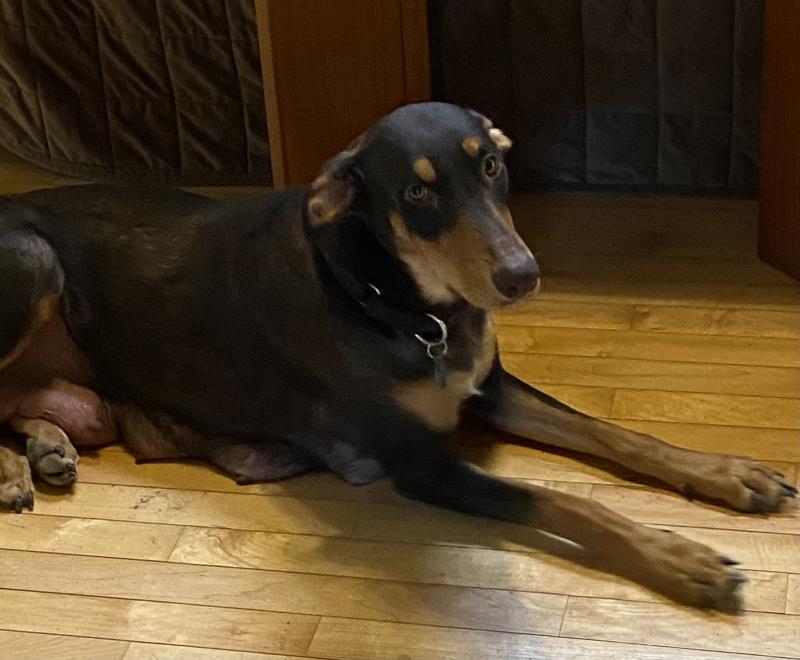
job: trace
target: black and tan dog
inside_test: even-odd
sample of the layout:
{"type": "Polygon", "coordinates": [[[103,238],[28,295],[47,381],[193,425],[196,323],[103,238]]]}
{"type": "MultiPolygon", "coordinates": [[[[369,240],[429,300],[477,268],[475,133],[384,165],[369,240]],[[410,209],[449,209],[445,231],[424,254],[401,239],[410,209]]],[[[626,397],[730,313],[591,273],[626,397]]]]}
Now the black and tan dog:
{"type": "MultiPolygon", "coordinates": [[[[47,481],[69,484],[75,477],[77,456],[68,438],[80,446],[122,437],[142,459],[204,457],[242,481],[276,479],[324,465],[356,484],[386,473],[407,496],[459,511],[502,519],[564,537],[585,548],[602,564],[689,604],[736,609],[742,578],[730,561],[704,546],[624,519],[595,502],[550,490],[500,481],[449,455],[443,440],[454,431],[462,410],[513,434],[612,460],[688,493],[723,501],[739,511],[773,512],[797,492],[777,473],[751,459],[693,452],[585,416],[510,376],[500,366],[490,312],[536,292],[540,276],[535,260],[514,229],[506,204],[508,182],[503,156],[511,142],[484,117],[448,104],[407,105],[385,117],[329,163],[310,188],[276,192],[252,199],[220,201],[186,193],[91,186],[41,191],[0,200],[0,418],[27,437],[29,465],[47,481]]],[[[24,459],[3,449],[0,500],[16,510],[33,505],[29,470],[24,459]]]]}

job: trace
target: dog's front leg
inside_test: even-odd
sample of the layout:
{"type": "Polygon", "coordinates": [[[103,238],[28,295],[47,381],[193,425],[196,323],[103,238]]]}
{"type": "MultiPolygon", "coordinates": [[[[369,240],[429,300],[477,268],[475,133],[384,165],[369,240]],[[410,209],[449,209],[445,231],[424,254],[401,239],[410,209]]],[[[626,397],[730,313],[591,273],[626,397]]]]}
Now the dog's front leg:
{"type": "Polygon", "coordinates": [[[694,451],[671,445],[654,437],[617,426],[580,413],[505,372],[499,361],[495,360],[492,370],[481,388],[482,396],[471,399],[468,411],[504,431],[520,437],[608,459],[640,473],[657,478],[689,496],[697,495],[725,502],[737,510],[748,512],[765,512],[779,510],[787,499],[796,496],[797,489],[785,482],[782,475],[750,458],[694,451]]]}
{"type": "Polygon", "coordinates": [[[449,457],[439,450],[438,437],[421,438],[418,433],[412,441],[407,434],[390,461],[384,465],[400,491],[412,498],[470,514],[486,516],[519,524],[567,539],[580,546],[594,566],[627,577],[684,603],[729,611],[740,608],[739,587],[744,577],[730,566],[735,562],[718,554],[712,549],[674,534],[647,527],[620,516],[597,502],[545,488],[522,486],[506,482],[481,472],[472,466],[449,457]]]}

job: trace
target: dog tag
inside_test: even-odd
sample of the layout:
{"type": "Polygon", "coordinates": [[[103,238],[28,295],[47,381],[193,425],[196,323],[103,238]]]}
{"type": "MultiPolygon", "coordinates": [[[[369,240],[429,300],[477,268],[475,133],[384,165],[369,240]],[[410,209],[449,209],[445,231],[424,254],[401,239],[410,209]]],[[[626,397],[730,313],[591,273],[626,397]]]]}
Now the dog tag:
{"type": "Polygon", "coordinates": [[[443,388],[447,386],[448,377],[446,364],[444,358],[444,354],[436,356],[431,356],[434,364],[434,375],[439,386],[443,388]]]}
{"type": "Polygon", "coordinates": [[[447,326],[440,319],[428,313],[429,317],[440,327],[441,334],[438,340],[428,340],[419,334],[414,335],[416,339],[426,347],[426,352],[429,358],[433,361],[434,371],[434,376],[440,387],[446,388],[448,380],[447,367],[444,359],[448,351],[448,335],[447,326]]]}

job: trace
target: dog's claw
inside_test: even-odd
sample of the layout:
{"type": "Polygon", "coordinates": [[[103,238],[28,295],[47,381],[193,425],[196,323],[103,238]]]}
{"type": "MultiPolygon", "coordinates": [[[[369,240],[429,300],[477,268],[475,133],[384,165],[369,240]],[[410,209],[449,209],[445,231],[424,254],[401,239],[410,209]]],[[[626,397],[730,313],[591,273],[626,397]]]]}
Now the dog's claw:
{"type": "Polygon", "coordinates": [[[722,555],[721,560],[724,565],[731,566],[739,565],[742,563],[738,561],[727,556],[723,556],[722,555]]]}
{"type": "Polygon", "coordinates": [[[33,512],[34,504],[34,497],[32,491],[26,491],[24,492],[20,492],[14,500],[13,505],[13,511],[16,513],[22,513],[25,508],[33,512]]]}
{"type": "Polygon", "coordinates": [[[784,495],[793,498],[797,497],[798,493],[798,489],[792,485],[787,483],[783,482],[780,484],[784,495]]]}

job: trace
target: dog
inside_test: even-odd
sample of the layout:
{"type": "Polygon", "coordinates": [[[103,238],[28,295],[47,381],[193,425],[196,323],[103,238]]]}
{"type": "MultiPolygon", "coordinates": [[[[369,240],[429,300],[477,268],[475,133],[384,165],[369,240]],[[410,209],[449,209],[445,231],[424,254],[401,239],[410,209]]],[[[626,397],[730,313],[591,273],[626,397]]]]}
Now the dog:
{"type": "Polygon", "coordinates": [[[185,192],[90,185],[39,191],[0,199],[0,418],[26,439],[26,456],[0,451],[0,501],[17,511],[34,506],[30,472],[61,486],[75,480],[78,456],[74,448],[123,438],[140,460],[204,458],[243,482],[284,478],[318,467],[327,467],[351,483],[365,483],[386,474],[402,494],[437,506],[507,521],[565,538],[591,554],[602,568],[620,573],[686,604],[737,611],[743,579],[733,560],[675,534],[637,524],[592,501],[544,488],[499,480],[450,454],[446,441],[466,414],[514,436],[601,457],[655,478],[688,495],[718,500],[741,512],[774,512],[798,492],[778,473],[748,458],[692,451],[586,416],[505,372],[499,358],[491,312],[536,294],[540,281],[539,265],[516,231],[507,204],[509,182],[504,157],[512,142],[484,116],[447,103],[406,105],[383,118],[328,162],[310,186],[247,199],[217,200],[185,192]]]}

